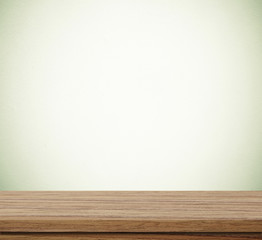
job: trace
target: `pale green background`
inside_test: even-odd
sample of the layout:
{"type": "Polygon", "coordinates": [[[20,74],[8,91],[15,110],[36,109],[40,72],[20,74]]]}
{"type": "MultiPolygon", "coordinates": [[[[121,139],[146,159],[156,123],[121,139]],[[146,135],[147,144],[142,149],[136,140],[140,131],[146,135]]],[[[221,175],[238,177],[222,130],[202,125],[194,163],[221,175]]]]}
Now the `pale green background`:
{"type": "Polygon", "coordinates": [[[64,0],[0,0],[0,190],[262,190],[262,0],[183,0],[179,1],[163,0],[100,0],[96,1],[64,0]]]}

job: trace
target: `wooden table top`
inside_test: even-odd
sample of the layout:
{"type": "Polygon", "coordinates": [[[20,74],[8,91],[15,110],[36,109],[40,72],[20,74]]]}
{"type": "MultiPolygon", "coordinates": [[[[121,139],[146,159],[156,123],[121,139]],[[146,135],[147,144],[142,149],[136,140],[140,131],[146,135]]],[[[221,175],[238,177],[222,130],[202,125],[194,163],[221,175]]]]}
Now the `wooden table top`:
{"type": "Polygon", "coordinates": [[[0,232],[253,232],[262,232],[262,191],[219,191],[215,192],[209,191],[94,191],[32,191],[22,192],[2,191],[0,194],[0,232]]]}

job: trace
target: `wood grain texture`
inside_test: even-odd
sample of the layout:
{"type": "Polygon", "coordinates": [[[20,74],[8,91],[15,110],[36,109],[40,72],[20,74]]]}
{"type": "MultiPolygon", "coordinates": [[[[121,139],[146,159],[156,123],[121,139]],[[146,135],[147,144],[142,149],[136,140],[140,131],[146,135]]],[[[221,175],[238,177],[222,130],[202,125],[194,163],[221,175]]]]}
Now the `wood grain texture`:
{"type": "Polygon", "coordinates": [[[217,233],[201,233],[189,234],[185,233],[169,234],[123,234],[109,234],[99,233],[101,234],[93,233],[33,233],[29,234],[23,233],[8,233],[0,235],[0,240],[250,240],[255,239],[257,240],[262,239],[262,233],[251,233],[247,234],[239,233],[234,234],[226,233],[219,234],[217,233]]]}
{"type": "Polygon", "coordinates": [[[5,192],[0,192],[0,232],[262,232],[262,192],[258,191],[240,192],[216,192],[202,191],[198,192],[170,191],[157,192],[147,191],[140,192],[136,191],[122,192],[124,191],[109,191],[95,192],[91,191],[55,192],[5,192]]]}

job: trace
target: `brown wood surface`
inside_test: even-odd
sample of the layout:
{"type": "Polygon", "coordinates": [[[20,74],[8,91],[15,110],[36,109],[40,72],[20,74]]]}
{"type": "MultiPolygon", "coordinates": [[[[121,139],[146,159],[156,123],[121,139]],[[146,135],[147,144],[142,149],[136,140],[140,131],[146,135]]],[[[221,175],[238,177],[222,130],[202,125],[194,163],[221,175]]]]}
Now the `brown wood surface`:
{"type": "Polygon", "coordinates": [[[0,232],[262,232],[262,191],[235,192],[211,192],[207,191],[197,192],[173,191],[153,192],[149,191],[137,192],[133,191],[125,192],[120,191],[96,192],[89,191],[57,192],[10,192],[2,191],[0,194],[0,232]]]}
{"type": "Polygon", "coordinates": [[[117,234],[109,234],[99,233],[101,234],[93,233],[33,233],[28,233],[30,234],[22,233],[9,233],[0,235],[0,240],[250,240],[255,239],[257,240],[262,239],[262,233],[248,233],[250,234],[236,233],[232,234],[228,233],[208,233],[210,234],[204,233],[200,233],[190,234],[186,233],[168,234],[124,234],[123,233],[117,234]]]}

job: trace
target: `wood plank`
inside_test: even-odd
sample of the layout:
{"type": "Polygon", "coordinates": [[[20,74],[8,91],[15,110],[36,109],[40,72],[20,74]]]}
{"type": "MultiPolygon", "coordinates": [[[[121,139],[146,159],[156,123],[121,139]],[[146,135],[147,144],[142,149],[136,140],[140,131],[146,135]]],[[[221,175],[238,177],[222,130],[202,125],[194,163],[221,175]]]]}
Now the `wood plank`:
{"type": "Polygon", "coordinates": [[[73,191],[69,192],[65,191],[57,192],[48,191],[34,192],[20,192],[2,191],[0,194],[0,232],[119,232],[262,232],[262,191],[256,191],[238,192],[220,191],[216,192],[204,191],[197,192],[175,191],[98,191],[73,191]]]}
{"type": "Polygon", "coordinates": [[[211,233],[207,234],[208,233],[184,234],[180,233],[176,234],[108,234],[100,233],[102,234],[92,233],[69,233],[65,234],[61,233],[28,233],[30,234],[23,233],[8,233],[0,235],[0,240],[250,240],[255,239],[257,240],[262,239],[262,233],[254,233],[244,234],[238,233],[234,234],[226,233],[219,234],[215,233],[211,233]]]}

